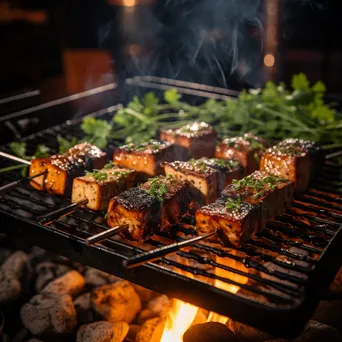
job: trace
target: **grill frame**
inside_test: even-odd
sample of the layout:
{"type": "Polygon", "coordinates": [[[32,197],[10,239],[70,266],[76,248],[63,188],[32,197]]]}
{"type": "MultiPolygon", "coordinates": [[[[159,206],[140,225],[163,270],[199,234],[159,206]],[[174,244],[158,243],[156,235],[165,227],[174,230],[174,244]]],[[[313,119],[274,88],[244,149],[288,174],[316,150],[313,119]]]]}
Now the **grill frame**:
{"type": "MultiPolygon", "coordinates": [[[[0,222],[1,230],[9,235],[23,239],[33,244],[87,265],[97,268],[151,289],[169,295],[227,316],[278,336],[291,337],[298,333],[310,316],[318,302],[330,284],[342,263],[342,256],[335,255],[342,242],[342,227],[340,223],[334,237],[329,243],[322,254],[319,261],[311,272],[305,285],[305,293],[297,304],[286,307],[272,307],[219,289],[207,284],[173,272],[161,265],[164,259],[157,263],[151,263],[129,270],[123,269],[122,262],[127,256],[131,256],[137,253],[133,247],[124,247],[121,242],[108,240],[96,245],[87,247],[84,243],[84,239],[90,235],[82,230],[67,232],[62,229],[52,227],[45,227],[30,219],[19,217],[12,212],[7,212],[0,208],[0,222]],[[121,254],[124,249],[126,254],[121,254]],[[111,266],[115,264],[115,269],[111,266]]],[[[56,132],[72,130],[78,125],[81,119],[76,119],[65,124],[54,127],[29,136],[21,140],[28,141],[42,139],[46,136],[56,136],[56,132]]],[[[212,89],[203,88],[199,90],[189,88],[187,95],[206,98],[208,93],[213,94],[209,96],[217,98],[212,89]]],[[[90,115],[97,117],[106,117],[112,115],[119,106],[112,106],[90,115]]],[[[144,90],[151,90],[146,88],[148,81],[139,79],[127,81],[130,85],[141,86],[144,90]]],[[[12,173],[5,182],[11,181],[18,176],[12,173]]],[[[163,83],[163,89],[167,87],[172,88],[176,85],[163,83]]],[[[153,82],[151,89],[158,87],[158,83],[153,82]]],[[[225,92],[223,96],[232,96],[225,92]]],[[[182,93],[184,88],[177,88],[182,93]]],[[[9,150],[6,146],[2,150],[9,150]]]]}

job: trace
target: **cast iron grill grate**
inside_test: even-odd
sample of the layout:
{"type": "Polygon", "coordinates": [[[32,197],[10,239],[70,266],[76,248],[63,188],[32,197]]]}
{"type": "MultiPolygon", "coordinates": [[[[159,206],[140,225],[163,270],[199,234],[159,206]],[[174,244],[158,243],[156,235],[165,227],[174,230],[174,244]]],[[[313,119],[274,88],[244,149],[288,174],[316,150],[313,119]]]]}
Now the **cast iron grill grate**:
{"type": "MultiPolygon", "coordinates": [[[[36,220],[38,216],[52,211],[69,203],[68,199],[34,191],[28,184],[15,189],[0,198],[0,216],[2,231],[10,235],[25,239],[44,248],[134,282],[149,288],[192,303],[196,305],[279,335],[290,336],[298,331],[310,316],[317,302],[329,285],[341,264],[341,254],[339,248],[342,243],[341,227],[342,217],[342,194],[338,189],[342,180],[342,169],[336,164],[327,162],[322,174],[315,184],[304,194],[294,200],[293,207],[285,214],[270,222],[264,230],[238,250],[207,242],[195,243],[189,248],[173,255],[131,270],[125,270],[122,266],[122,261],[136,254],[176,241],[180,241],[195,236],[191,217],[185,218],[184,223],[178,225],[172,238],[165,236],[155,236],[144,243],[131,242],[120,237],[115,237],[93,246],[88,247],[84,243],[84,239],[107,228],[104,222],[103,213],[98,213],[82,208],[46,227],[39,225],[36,220]]],[[[33,153],[38,143],[43,143],[50,147],[52,152],[57,152],[56,136],[60,134],[80,137],[82,133],[79,126],[80,120],[74,120],[60,126],[49,129],[23,139],[27,143],[28,153],[33,153]]],[[[21,174],[16,171],[1,174],[0,186],[19,178],[21,174]]],[[[119,106],[113,106],[92,114],[109,120],[119,106]]],[[[0,159],[0,167],[14,165],[9,160],[0,159]]],[[[109,145],[108,152],[115,146],[109,145]]],[[[11,152],[4,146],[3,151],[11,152]]]]}

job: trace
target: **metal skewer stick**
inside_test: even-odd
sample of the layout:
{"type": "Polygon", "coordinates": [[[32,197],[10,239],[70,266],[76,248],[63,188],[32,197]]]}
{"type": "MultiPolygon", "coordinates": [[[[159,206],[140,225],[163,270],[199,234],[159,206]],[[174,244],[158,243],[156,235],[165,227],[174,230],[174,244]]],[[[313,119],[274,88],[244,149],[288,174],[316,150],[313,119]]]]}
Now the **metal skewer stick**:
{"type": "Polygon", "coordinates": [[[2,196],[7,192],[16,187],[22,183],[27,182],[25,181],[30,181],[47,173],[47,170],[44,171],[39,173],[32,176],[30,176],[24,177],[19,180],[12,182],[1,187],[0,188],[0,196],[2,196]]]}
{"type": "Polygon", "coordinates": [[[128,229],[128,226],[126,225],[121,225],[123,226],[118,226],[104,230],[104,231],[87,238],[86,240],[85,238],[85,243],[88,247],[89,246],[98,242],[100,242],[107,238],[112,237],[110,236],[116,235],[128,229]]]}
{"type": "Polygon", "coordinates": [[[326,155],[325,158],[326,159],[330,159],[335,158],[339,156],[342,156],[342,150],[341,150],[334,152],[326,155]]]}
{"type": "Polygon", "coordinates": [[[88,199],[83,199],[79,201],[71,204],[62,208],[56,210],[47,214],[37,217],[37,221],[41,224],[45,226],[46,226],[54,222],[59,219],[72,213],[79,207],[83,205],[88,203],[88,199]]]}
{"type": "Polygon", "coordinates": [[[29,165],[32,163],[29,161],[16,156],[0,151],[0,156],[1,156],[8,159],[19,162],[25,164],[29,165]]]}
{"type": "Polygon", "coordinates": [[[183,247],[188,246],[198,241],[206,239],[213,236],[217,234],[217,230],[213,232],[209,233],[202,236],[197,236],[193,238],[176,243],[161,247],[151,251],[142,253],[137,255],[138,256],[131,257],[125,260],[123,260],[123,264],[124,268],[129,269],[134,268],[143,264],[157,260],[163,257],[172,253],[176,252],[183,247]]]}

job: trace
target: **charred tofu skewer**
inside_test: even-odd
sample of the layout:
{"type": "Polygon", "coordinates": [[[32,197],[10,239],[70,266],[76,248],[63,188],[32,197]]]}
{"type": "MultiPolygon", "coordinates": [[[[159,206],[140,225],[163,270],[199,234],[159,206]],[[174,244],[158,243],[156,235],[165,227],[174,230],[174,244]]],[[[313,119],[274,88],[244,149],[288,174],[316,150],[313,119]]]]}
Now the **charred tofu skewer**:
{"type": "Polygon", "coordinates": [[[83,143],[75,146],[62,155],[54,155],[50,157],[33,159],[30,165],[29,175],[32,176],[42,172],[47,171],[44,175],[36,178],[30,183],[32,187],[40,191],[46,191],[53,194],[62,195],[70,195],[72,182],[74,178],[83,174],[85,170],[98,169],[103,167],[106,161],[106,154],[95,146],[88,143],[83,143]]]}
{"type": "Polygon", "coordinates": [[[170,230],[172,226],[180,221],[189,208],[191,199],[189,195],[188,183],[171,177],[166,177],[160,176],[150,180],[139,187],[130,189],[113,198],[110,202],[107,215],[107,222],[109,227],[127,225],[128,229],[122,234],[126,237],[137,241],[143,241],[154,233],[164,232],[170,230]]]}
{"type": "Polygon", "coordinates": [[[267,150],[262,156],[260,164],[260,170],[288,179],[295,183],[296,193],[300,194],[306,190],[311,180],[316,177],[324,163],[324,157],[321,151],[313,142],[309,141],[294,139],[286,139],[277,145],[267,150]]]}
{"type": "Polygon", "coordinates": [[[136,185],[137,177],[137,171],[123,168],[110,163],[106,165],[100,170],[95,170],[92,172],[86,172],[85,176],[78,177],[74,179],[73,184],[71,201],[74,203],[84,199],[88,199],[86,207],[92,210],[101,210],[108,207],[109,202],[111,198],[117,195],[121,192],[136,185]]]}
{"type": "Polygon", "coordinates": [[[212,158],[203,158],[196,160],[193,159],[187,162],[179,161],[164,164],[165,174],[170,175],[178,179],[187,181],[191,184],[192,195],[198,202],[201,205],[213,202],[219,195],[222,190],[235,179],[240,179],[242,176],[242,168],[238,162],[230,160],[231,161],[212,158]]]}
{"type": "Polygon", "coordinates": [[[120,166],[136,170],[141,180],[145,180],[149,177],[152,177],[163,174],[163,170],[161,166],[161,162],[171,161],[175,159],[174,150],[174,145],[168,142],[163,142],[155,140],[150,140],[149,142],[138,144],[130,144],[122,146],[113,151],[113,162],[120,166]]]}
{"type": "Polygon", "coordinates": [[[216,138],[216,134],[213,127],[203,122],[194,122],[175,130],[162,130],[160,135],[160,139],[175,144],[176,155],[176,159],[185,161],[192,158],[197,159],[203,157],[209,158],[214,157],[215,152],[216,138]]]}
{"type": "Polygon", "coordinates": [[[257,171],[249,176],[239,181],[235,181],[223,191],[222,198],[210,205],[203,207],[196,211],[196,223],[198,234],[205,234],[218,228],[220,238],[227,244],[239,247],[245,241],[253,236],[256,232],[264,227],[266,223],[290,207],[293,195],[293,183],[288,180],[268,174],[264,172],[257,171]]]}
{"type": "Polygon", "coordinates": [[[112,197],[129,188],[136,185],[137,178],[136,175],[136,171],[118,167],[111,162],[111,163],[105,165],[103,169],[99,170],[94,170],[91,172],[87,172],[85,176],[76,177],[73,182],[72,193],[71,200],[72,204],[65,207],[41,216],[37,220],[42,224],[47,225],[52,223],[61,217],[68,215],[77,209],[77,207],[84,206],[92,210],[98,211],[108,207],[109,202],[112,197]]]}
{"type": "Polygon", "coordinates": [[[217,145],[216,149],[215,158],[226,159],[230,160],[234,159],[239,161],[245,169],[247,175],[259,169],[259,164],[261,156],[264,150],[268,147],[268,143],[264,140],[251,134],[246,134],[242,137],[234,137],[225,139],[217,145]]]}

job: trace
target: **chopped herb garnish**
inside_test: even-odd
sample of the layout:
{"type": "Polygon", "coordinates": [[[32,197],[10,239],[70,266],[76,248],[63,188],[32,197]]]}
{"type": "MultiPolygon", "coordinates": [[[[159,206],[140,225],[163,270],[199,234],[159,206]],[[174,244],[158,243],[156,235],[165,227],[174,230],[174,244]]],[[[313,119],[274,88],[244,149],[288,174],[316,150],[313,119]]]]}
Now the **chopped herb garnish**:
{"type": "Polygon", "coordinates": [[[164,200],[163,199],[163,197],[168,191],[168,190],[165,184],[161,182],[161,178],[159,177],[154,177],[156,178],[149,179],[150,185],[149,189],[147,191],[150,195],[160,201],[164,200]]]}
{"type": "Polygon", "coordinates": [[[238,198],[227,198],[225,205],[226,209],[235,210],[241,209],[240,208],[242,204],[242,200],[241,197],[236,197],[238,198]]]}
{"type": "Polygon", "coordinates": [[[111,169],[114,165],[115,164],[111,161],[105,165],[104,168],[105,169],[111,169]]]}
{"type": "Polygon", "coordinates": [[[94,170],[91,172],[86,172],[86,176],[90,176],[94,177],[97,181],[104,181],[108,179],[108,174],[104,172],[101,172],[101,170],[94,170]]]}

